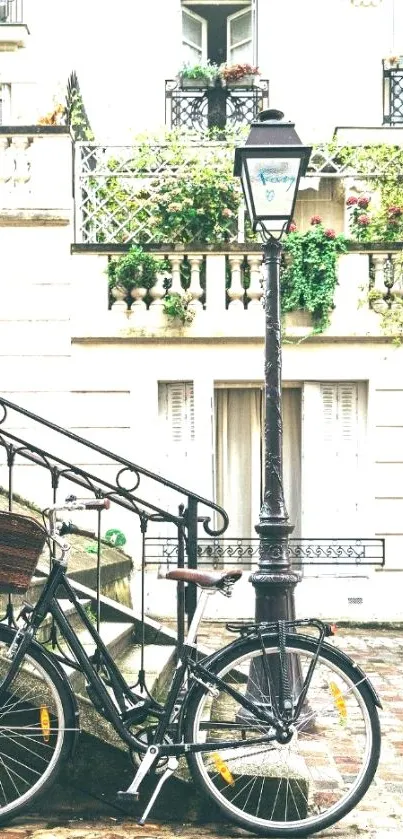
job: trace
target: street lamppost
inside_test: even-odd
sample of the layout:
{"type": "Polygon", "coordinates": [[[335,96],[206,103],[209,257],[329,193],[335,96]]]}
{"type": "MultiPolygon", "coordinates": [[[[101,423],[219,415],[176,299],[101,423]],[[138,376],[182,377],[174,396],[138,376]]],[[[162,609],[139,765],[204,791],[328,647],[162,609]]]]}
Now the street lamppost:
{"type": "Polygon", "coordinates": [[[303,146],[292,123],[283,120],[284,114],[278,110],[262,111],[257,122],[253,122],[245,145],[235,150],[234,174],[240,176],[248,214],[253,230],[261,233],[263,242],[265,330],[265,434],[264,497],[256,530],[260,538],[258,570],[249,577],[256,591],[256,621],[292,620],[295,616],[294,589],[300,577],[290,566],[288,540],[293,527],[290,523],[284,499],[282,457],[281,336],[280,307],[280,280],[281,236],[288,231],[293,215],[300,177],[305,174],[312,148],[303,146]]]}

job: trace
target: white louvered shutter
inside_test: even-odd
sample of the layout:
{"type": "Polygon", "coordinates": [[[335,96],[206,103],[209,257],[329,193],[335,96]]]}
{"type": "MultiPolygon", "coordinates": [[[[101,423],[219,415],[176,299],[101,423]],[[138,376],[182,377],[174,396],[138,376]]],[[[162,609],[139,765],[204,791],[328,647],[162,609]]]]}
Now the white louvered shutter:
{"type": "Polygon", "coordinates": [[[302,450],[303,458],[302,483],[303,535],[309,537],[353,537],[363,535],[361,531],[361,511],[363,500],[363,473],[360,458],[361,445],[365,427],[365,395],[364,386],[358,383],[334,383],[308,384],[304,385],[302,450]]]}
{"type": "Polygon", "coordinates": [[[227,63],[230,65],[239,63],[243,64],[248,63],[250,64],[254,62],[253,36],[253,19],[252,8],[248,8],[228,16],[227,23],[227,63]]]}
{"type": "Polygon", "coordinates": [[[182,8],[182,62],[192,65],[205,63],[207,58],[207,22],[203,17],[188,9],[182,8]]]}
{"type": "Polygon", "coordinates": [[[194,485],[194,478],[192,482],[192,467],[194,460],[195,450],[194,382],[174,382],[170,383],[159,383],[159,410],[161,434],[162,455],[165,465],[161,471],[169,480],[187,487],[194,485]]]}

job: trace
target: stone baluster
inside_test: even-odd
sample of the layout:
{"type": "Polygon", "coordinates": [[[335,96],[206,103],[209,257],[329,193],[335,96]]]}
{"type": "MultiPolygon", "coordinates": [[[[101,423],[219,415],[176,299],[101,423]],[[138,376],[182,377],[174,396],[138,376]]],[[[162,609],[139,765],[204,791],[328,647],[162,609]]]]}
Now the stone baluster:
{"type": "Polygon", "coordinates": [[[4,136],[0,136],[0,187],[2,191],[9,189],[13,184],[13,179],[15,171],[15,167],[14,154],[9,143],[9,139],[4,136]]]}
{"type": "Polygon", "coordinates": [[[400,297],[403,297],[403,261],[401,252],[393,252],[390,256],[392,264],[393,272],[393,278],[394,280],[392,290],[393,294],[400,297]]]}
{"type": "Polygon", "coordinates": [[[171,269],[172,283],[168,293],[177,293],[183,296],[184,292],[181,283],[181,270],[180,272],[181,265],[184,259],[184,255],[175,253],[168,255],[171,265],[171,269]]]}
{"type": "Polygon", "coordinates": [[[244,257],[242,254],[230,254],[228,258],[231,274],[231,285],[227,292],[230,299],[229,307],[228,308],[232,310],[239,309],[244,309],[244,289],[242,283],[242,272],[241,268],[244,257]]]}
{"type": "Polygon", "coordinates": [[[192,299],[190,306],[196,311],[202,311],[203,307],[200,299],[204,293],[200,283],[201,265],[203,261],[203,254],[189,254],[188,258],[190,265],[190,284],[188,290],[192,295],[192,299]]]}
{"type": "Polygon", "coordinates": [[[164,281],[168,279],[172,280],[172,274],[168,271],[163,272],[158,272],[156,275],[156,281],[155,285],[151,288],[149,293],[152,301],[149,308],[155,310],[162,309],[163,305],[163,299],[166,293],[164,285],[164,281]]]}
{"type": "Polygon", "coordinates": [[[128,292],[124,287],[120,286],[114,286],[111,290],[111,295],[114,300],[111,307],[112,312],[116,315],[126,314],[128,313],[127,296],[128,292]]]}
{"type": "Polygon", "coordinates": [[[377,254],[372,254],[372,261],[374,268],[374,289],[381,291],[383,295],[386,294],[385,279],[385,265],[387,257],[386,253],[381,253],[377,254]]]}
{"type": "Polygon", "coordinates": [[[248,308],[262,308],[260,303],[263,292],[261,283],[262,279],[262,254],[251,254],[247,256],[247,260],[250,267],[250,284],[246,292],[249,303],[248,304],[248,308]]]}
{"type": "Polygon", "coordinates": [[[31,165],[29,151],[30,143],[28,137],[18,135],[12,138],[11,148],[13,152],[15,163],[15,167],[14,182],[17,187],[19,185],[24,186],[30,179],[31,165]]]}

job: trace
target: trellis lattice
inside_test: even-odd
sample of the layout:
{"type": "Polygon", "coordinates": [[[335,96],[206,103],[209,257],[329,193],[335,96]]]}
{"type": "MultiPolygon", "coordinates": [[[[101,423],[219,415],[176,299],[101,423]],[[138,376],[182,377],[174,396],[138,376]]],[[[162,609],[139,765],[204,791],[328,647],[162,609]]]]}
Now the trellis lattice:
{"type": "MultiPolygon", "coordinates": [[[[77,142],[75,179],[76,226],[75,243],[122,243],[132,241],[143,244],[160,241],[154,213],[156,204],[164,204],[163,190],[172,179],[185,181],[189,176],[189,166],[196,164],[201,170],[206,162],[211,165],[214,160],[221,162],[231,155],[228,144],[211,142],[206,143],[190,142],[172,147],[167,144],[139,144],[129,147],[108,147],[77,142]]],[[[237,219],[230,218],[226,224],[228,242],[237,241],[237,219]]],[[[182,226],[183,241],[189,240],[189,230],[182,226]]],[[[197,227],[192,229],[192,238],[197,241],[197,227]]]]}
{"type": "MultiPolygon", "coordinates": [[[[146,142],[118,147],[93,145],[83,142],[76,144],[75,183],[75,242],[88,244],[137,242],[145,245],[161,241],[154,214],[155,204],[165,201],[161,194],[169,180],[187,181],[190,166],[196,164],[201,170],[205,164],[214,165],[214,160],[232,163],[234,143],[225,142],[200,141],[200,136],[187,134],[176,144],[146,142]]],[[[379,154],[379,146],[339,146],[317,145],[312,152],[307,177],[346,178],[394,178],[403,176],[403,148],[391,146],[388,155],[379,154]]],[[[230,218],[226,224],[226,242],[238,241],[237,218],[230,218]]],[[[198,241],[197,225],[190,231],[182,227],[183,241],[198,241]]]]}

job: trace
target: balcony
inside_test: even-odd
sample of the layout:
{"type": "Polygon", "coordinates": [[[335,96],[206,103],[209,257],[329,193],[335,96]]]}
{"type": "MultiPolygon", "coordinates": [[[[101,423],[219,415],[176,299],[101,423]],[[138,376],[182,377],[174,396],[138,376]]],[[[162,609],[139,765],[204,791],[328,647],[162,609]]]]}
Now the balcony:
{"type": "Polygon", "coordinates": [[[27,27],[23,21],[23,0],[0,0],[0,51],[14,51],[26,46],[28,31],[27,27]]]}
{"type": "Polygon", "coordinates": [[[205,86],[199,86],[183,88],[177,79],[165,81],[165,123],[168,129],[185,129],[203,133],[212,129],[223,131],[249,125],[261,110],[267,109],[269,105],[269,81],[260,79],[258,84],[245,87],[239,86],[227,87],[223,86],[219,83],[211,87],[205,86]]]}
{"type": "MultiPolygon", "coordinates": [[[[121,245],[76,245],[71,249],[75,256],[77,304],[74,331],[76,339],[92,336],[109,339],[113,336],[125,338],[129,336],[151,341],[184,338],[200,340],[261,340],[264,333],[264,311],[262,303],[262,251],[259,243],[233,244],[217,246],[192,247],[155,245],[148,248],[154,255],[167,259],[167,270],[156,277],[156,282],[150,290],[136,288],[131,293],[121,288],[113,289],[109,309],[107,305],[107,282],[106,271],[109,258],[123,254],[128,249],[121,245]],[[194,313],[189,324],[166,314],[164,300],[167,293],[190,297],[189,309],[194,313]]],[[[329,325],[322,334],[315,334],[312,316],[305,308],[285,312],[283,328],[289,342],[332,340],[387,341],[382,325],[382,318],[390,303],[403,296],[403,281],[399,258],[401,243],[370,245],[350,242],[348,252],[339,257],[337,270],[338,278],[329,325]]]]}
{"type": "Polygon", "coordinates": [[[403,57],[399,57],[383,60],[383,125],[403,125],[403,57]]]}

